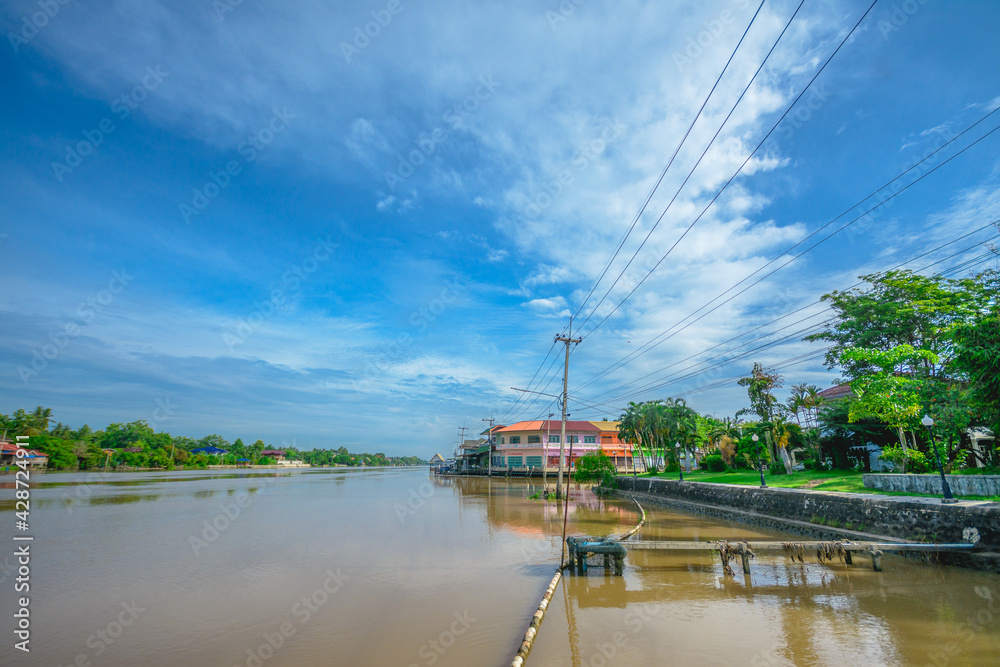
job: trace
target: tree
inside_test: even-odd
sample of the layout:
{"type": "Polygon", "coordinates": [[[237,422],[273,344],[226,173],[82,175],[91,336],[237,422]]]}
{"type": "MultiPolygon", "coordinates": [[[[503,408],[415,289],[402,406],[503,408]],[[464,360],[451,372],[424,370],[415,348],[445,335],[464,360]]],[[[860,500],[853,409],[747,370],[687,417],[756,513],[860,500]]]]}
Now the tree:
{"type": "Polygon", "coordinates": [[[1000,436],[1000,308],[971,322],[956,325],[954,331],[955,345],[954,368],[969,380],[969,399],[982,415],[984,420],[990,427],[995,435],[1000,436]]]}
{"type": "Polygon", "coordinates": [[[672,424],[672,435],[675,443],[680,445],[680,449],[687,454],[687,460],[689,464],[689,471],[694,469],[693,461],[695,451],[703,444],[703,438],[699,426],[698,414],[685,404],[675,405],[671,408],[672,424]]]}
{"type": "Polygon", "coordinates": [[[28,416],[27,435],[32,436],[42,435],[48,431],[48,426],[52,412],[51,408],[44,408],[38,405],[35,410],[28,416]]]}
{"type": "Polygon", "coordinates": [[[735,456],[740,435],[738,424],[737,420],[727,417],[720,421],[714,419],[709,432],[709,437],[721,456],[727,466],[735,466],[735,456]]]}
{"type": "Polygon", "coordinates": [[[655,473],[660,464],[677,457],[674,443],[680,443],[686,450],[696,447],[701,441],[697,423],[697,413],[687,406],[683,398],[668,398],[640,403],[629,403],[628,409],[619,419],[619,437],[624,441],[630,443],[638,450],[647,470],[655,473]]]}
{"type": "Polygon", "coordinates": [[[250,447],[248,452],[252,460],[250,464],[255,465],[259,456],[266,446],[262,440],[258,439],[250,447]]]}
{"type": "MultiPolygon", "coordinates": [[[[737,416],[751,412],[755,413],[762,422],[769,425],[773,423],[775,414],[782,406],[772,392],[782,386],[782,376],[772,369],[766,368],[759,363],[755,362],[750,376],[741,378],[737,383],[741,386],[746,387],[751,406],[750,410],[745,409],[737,412],[737,416]]],[[[770,430],[765,430],[772,459],[777,455],[770,430]]]]}
{"type": "MultiPolygon", "coordinates": [[[[991,277],[986,273],[969,280],[951,280],[937,276],[924,276],[908,271],[890,271],[861,276],[871,287],[833,292],[822,297],[837,314],[835,322],[825,331],[805,337],[810,341],[823,340],[833,343],[826,356],[826,365],[831,368],[841,365],[849,379],[867,374],[870,370],[863,360],[845,361],[842,356],[843,351],[850,347],[887,351],[901,345],[928,350],[940,356],[947,356],[951,326],[981,309],[991,277]]],[[[926,361],[925,374],[932,375],[935,369],[926,361]]]]}
{"type": "Polygon", "coordinates": [[[242,458],[248,458],[248,449],[241,439],[237,438],[228,449],[229,454],[233,456],[233,462],[242,458]]]}
{"type": "Polygon", "coordinates": [[[815,385],[801,383],[792,386],[792,392],[786,403],[788,410],[794,415],[803,439],[803,443],[810,452],[815,461],[822,461],[822,455],[819,429],[817,429],[819,408],[824,402],[823,398],[819,395],[820,389],[815,385]],[[803,414],[805,418],[805,424],[802,418],[803,414]]]}
{"type": "Polygon", "coordinates": [[[857,368],[870,368],[871,374],[859,376],[850,383],[855,398],[850,405],[849,418],[851,422],[866,418],[874,418],[896,429],[904,452],[908,449],[904,431],[921,412],[921,393],[923,382],[913,369],[925,364],[937,363],[937,354],[928,350],[916,349],[904,343],[887,351],[863,348],[847,348],[840,354],[846,364],[852,364],[857,368]]]}
{"type": "Polygon", "coordinates": [[[153,439],[154,431],[145,420],[137,420],[124,425],[119,423],[112,423],[104,430],[100,439],[101,448],[122,448],[131,446],[138,441],[148,441],[153,439]]]}
{"type": "Polygon", "coordinates": [[[614,462],[601,450],[588,453],[582,456],[577,460],[574,471],[572,474],[574,480],[579,482],[596,481],[603,481],[608,478],[614,478],[617,472],[614,462]]]}
{"type": "Polygon", "coordinates": [[[214,447],[228,451],[231,445],[228,440],[217,434],[213,434],[202,437],[198,442],[198,447],[214,447]]]}

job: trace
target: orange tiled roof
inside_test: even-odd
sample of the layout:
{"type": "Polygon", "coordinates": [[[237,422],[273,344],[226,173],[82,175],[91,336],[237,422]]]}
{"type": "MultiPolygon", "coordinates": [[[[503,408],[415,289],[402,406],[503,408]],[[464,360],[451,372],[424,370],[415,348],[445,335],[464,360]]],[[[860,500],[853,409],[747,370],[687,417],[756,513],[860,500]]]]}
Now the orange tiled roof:
{"type": "MultiPolygon", "coordinates": [[[[495,432],[512,432],[535,431],[543,431],[547,429],[551,431],[558,431],[561,427],[562,422],[554,420],[536,420],[534,421],[523,421],[499,429],[495,432]]],[[[588,421],[567,421],[566,424],[567,431],[586,432],[597,432],[601,430],[592,423],[588,421]]]]}

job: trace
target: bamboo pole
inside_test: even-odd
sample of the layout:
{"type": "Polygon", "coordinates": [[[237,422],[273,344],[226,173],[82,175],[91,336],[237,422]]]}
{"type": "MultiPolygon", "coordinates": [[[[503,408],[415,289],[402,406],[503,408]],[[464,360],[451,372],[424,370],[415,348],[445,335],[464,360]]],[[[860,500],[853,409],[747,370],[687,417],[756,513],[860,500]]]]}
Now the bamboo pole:
{"type": "MultiPolygon", "coordinates": [[[[523,667],[548,607],[562,577],[562,571],[567,565],[563,556],[559,568],[550,582],[542,599],[533,615],[516,655],[512,662],[510,667],[523,667]]],[[[625,539],[635,534],[645,522],[645,512],[639,503],[633,499],[642,514],[639,523],[619,539],[625,539]]],[[[565,550],[565,538],[562,546],[565,550]]]]}

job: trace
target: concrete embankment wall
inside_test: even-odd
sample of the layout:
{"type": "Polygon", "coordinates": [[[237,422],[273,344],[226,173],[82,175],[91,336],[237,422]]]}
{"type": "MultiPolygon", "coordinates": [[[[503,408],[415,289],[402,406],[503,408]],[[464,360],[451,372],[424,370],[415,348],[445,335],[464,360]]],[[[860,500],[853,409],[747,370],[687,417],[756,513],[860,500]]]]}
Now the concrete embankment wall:
{"type": "MultiPolygon", "coordinates": [[[[940,474],[873,474],[863,474],[863,483],[866,488],[911,493],[943,494],[940,474]]],[[[994,496],[1000,495],[1000,475],[945,475],[946,479],[953,494],[963,495],[994,496]]]]}
{"type": "MultiPolygon", "coordinates": [[[[946,505],[935,499],[908,499],[796,489],[766,488],[646,478],[618,477],[615,486],[622,493],[667,506],[758,526],[792,532],[816,539],[884,540],[888,538],[927,542],[959,543],[976,541],[989,552],[1000,550],[1000,503],[964,502],[946,505]],[[849,523],[853,529],[841,528],[849,523]]],[[[975,556],[942,553],[941,562],[1000,572],[1000,554],[988,553],[975,556]]]]}

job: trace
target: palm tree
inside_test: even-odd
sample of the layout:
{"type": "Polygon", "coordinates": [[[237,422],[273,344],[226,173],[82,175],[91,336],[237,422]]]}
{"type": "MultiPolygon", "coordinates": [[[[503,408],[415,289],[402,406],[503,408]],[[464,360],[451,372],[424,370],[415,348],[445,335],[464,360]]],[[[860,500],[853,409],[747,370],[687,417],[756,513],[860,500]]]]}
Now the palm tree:
{"type": "Polygon", "coordinates": [[[805,383],[793,385],[791,394],[786,403],[788,410],[794,414],[797,422],[801,429],[802,425],[802,421],[799,413],[806,412],[808,421],[808,389],[805,383]]]}
{"type": "Polygon", "coordinates": [[[728,465],[733,465],[733,460],[736,450],[735,444],[740,436],[738,424],[738,420],[726,416],[720,421],[715,421],[708,435],[718,450],[724,461],[728,465]]]}
{"type": "Polygon", "coordinates": [[[701,443],[701,437],[698,427],[697,413],[685,405],[675,407],[674,414],[674,436],[684,452],[689,455],[689,471],[693,469],[691,462],[695,451],[701,443]]]}
{"type": "Polygon", "coordinates": [[[819,395],[821,389],[815,385],[808,385],[806,388],[806,407],[808,411],[809,418],[807,420],[807,425],[815,428],[818,424],[818,420],[819,408],[825,404],[825,398],[819,395]]]}
{"type": "Polygon", "coordinates": [[[44,434],[48,431],[48,425],[51,418],[52,409],[39,406],[33,412],[28,415],[27,424],[27,434],[30,436],[36,436],[44,434]]]}

